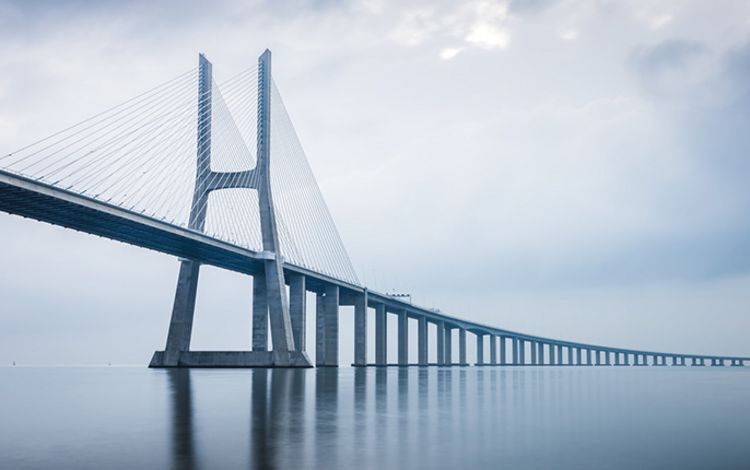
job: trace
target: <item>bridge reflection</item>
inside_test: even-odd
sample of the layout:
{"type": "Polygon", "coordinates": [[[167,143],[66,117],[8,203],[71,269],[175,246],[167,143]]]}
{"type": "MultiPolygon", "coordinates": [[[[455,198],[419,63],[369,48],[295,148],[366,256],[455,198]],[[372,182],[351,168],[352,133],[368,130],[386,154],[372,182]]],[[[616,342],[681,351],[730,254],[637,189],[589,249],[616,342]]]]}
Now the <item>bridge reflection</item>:
{"type": "MultiPolygon", "coordinates": [[[[626,442],[647,449],[661,441],[658,451],[667,454],[669,445],[657,438],[664,421],[652,422],[650,432],[643,434],[643,426],[655,416],[690,414],[696,402],[710,401],[715,389],[705,380],[685,394],[680,385],[691,372],[683,368],[642,369],[584,368],[407,368],[298,369],[212,370],[178,369],[166,371],[169,385],[169,409],[171,414],[168,449],[172,469],[228,468],[453,468],[485,464],[500,459],[512,465],[514,459],[533,455],[540,447],[548,450],[536,462],[540,468],[555,468],[559,455],[575,458],[570,449],[589,448],[591,440],[599,442],[588,458],[596,462],[596,452],[610,453],[626,442]]],[[[705,369],[703,373],[730,383],[743,369],[705,369]]],[[[697,433],[705,438],[711,427],[697,433]]],[[[681,440],[698,438],[692,435],[683,435],[681,440]]],[[[681,442],[677,435],[667,441],[681,442]]],[[[715,412],[723,412],[721,402],[715,412]]]]}

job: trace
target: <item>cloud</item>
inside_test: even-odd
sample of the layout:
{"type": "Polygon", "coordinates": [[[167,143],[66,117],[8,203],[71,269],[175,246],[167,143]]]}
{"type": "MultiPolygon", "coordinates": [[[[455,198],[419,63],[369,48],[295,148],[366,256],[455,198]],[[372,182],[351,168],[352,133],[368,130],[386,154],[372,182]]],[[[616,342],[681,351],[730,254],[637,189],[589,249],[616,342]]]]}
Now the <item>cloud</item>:
{"type": "Polygon", "coordinates": [[[448,47],[450,48],[445,48],[440,51],[440,58],[444,60],[450,60],[454,58],[463,50],[462,48],[454,47],[448,47]]]}
{"type": "Polygon", "coordinates": [[[409,47],[419,46],[434,40],[462,40],[467,46],[487,50],[508,48],[511,35],[506,25],[508,16],[505,3],[481,0],[460,3],[430,3],[422,7],[409,9],[400,14],[396,26],[388,36],[397,43],[409,47]]]}
{"type": "Polygon", "coordinates": [[[560,34],[560,37],[564,40],[568,41],[572,41],[577,39],[579,34],[577,29],[567,29],[560,34]]]}
{"type": "Polygon", "coordinates": [[[710,58],[707,46],[697,41],[676,39],[669,39],[653,45],[639,46],[632,52],[630,61],[643,86],[648,92],[662,97],[683,96],[688,90],[693,89],[706,78],[706,74],[712,73],[711,64],[705,61],[710,58]]]}
{"type": "Polygon", "coordinates": [[[669,69],[683,69],[689,65],[690,61],[700,54],[704,53],[706,49],[704,45],[695,41],[674,39],[661,42],[652,46],[643,47],[636,51],[634,59],[637,66],[644,72],[658,72],[669,69]]]}
{"type": "Polygon", "coordinates": [[[508,7],[509,11],[514,14],[534,14],[542,12],[550,8],[560,1],[558,0],[511,0],[508,7]]]}

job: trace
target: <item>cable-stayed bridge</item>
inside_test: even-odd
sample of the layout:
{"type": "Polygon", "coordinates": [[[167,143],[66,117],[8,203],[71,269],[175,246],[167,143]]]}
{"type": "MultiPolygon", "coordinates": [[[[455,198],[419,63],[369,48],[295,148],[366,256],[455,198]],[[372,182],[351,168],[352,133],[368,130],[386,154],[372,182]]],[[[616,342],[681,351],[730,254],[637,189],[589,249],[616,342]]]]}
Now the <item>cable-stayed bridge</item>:
{"type": "Polygon", "coordinates": [[[387,315],[398,316],[398,365],[409,365],[409,319],[417,320],[417,365],[467,365],[467,332],[476,336],[476,365],[604,365],[743,366],[750,358],[634,350],[541,337],[472,322],[371,290],[360,283],[330,215],[271,74],[271,53],[266,49],[256,65],[219,84],[214,80],[211,63],[201,54],[198,67],[110,109],[16,151],[0,156],[0,210],[180,257],[176,293],[164,351],[154,353],[151,367],[308,367],[314,365],[305,352],[307,292],[315,292],[316,366],[338,366],[339,306],[354,306],[354,366],[387,366],[387,315]],[[253,276],[252,343],[249,351],[192,351],[190,345],[200,265],[207,264],[253,276]],[[375,311],[375,335],[368,334],[367,317],[375,311]],[[375,356],[369,363],[367,341],[374,335],[375,356]],[[433,342],[437,361],[428,364],[429,343],[433,342]],[[429,324],[437,326],[431,335],[429,324]]]}

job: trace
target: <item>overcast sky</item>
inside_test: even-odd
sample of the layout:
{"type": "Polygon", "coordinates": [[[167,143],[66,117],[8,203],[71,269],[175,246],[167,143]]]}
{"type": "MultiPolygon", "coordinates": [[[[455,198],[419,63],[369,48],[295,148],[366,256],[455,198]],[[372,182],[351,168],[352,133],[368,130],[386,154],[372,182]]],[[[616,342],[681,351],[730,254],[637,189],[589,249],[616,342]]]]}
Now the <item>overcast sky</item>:
{"type": "MultiPolygon", "coordinates": [[[[266,46],[274,52],[274,76],[361,281],[376,289],[411,293],[416,303],[498,326],[530,333],[632,348],[749,355],[750,307],[750,157],[750,3],[743,1],[454,1],[394,2],[374,1],[269,2],[30,1],[0,2],[0,146],[4,154],[78,121],[196,66],[198,51],[208,54],[219,80],[251,66],[266,46]]],[[[163,349],[177,274],[177,261],[169,256],[3,214],[0,218],[0,363],[146,363],[154,349],[163,349]]],[[[240,349],[249,343],[250,279],[208,267],[202,274],[193,344],[196,349],[240,349]]],[[[342,341],[342,363],[349,363],[351,346],[342,341]]]]}

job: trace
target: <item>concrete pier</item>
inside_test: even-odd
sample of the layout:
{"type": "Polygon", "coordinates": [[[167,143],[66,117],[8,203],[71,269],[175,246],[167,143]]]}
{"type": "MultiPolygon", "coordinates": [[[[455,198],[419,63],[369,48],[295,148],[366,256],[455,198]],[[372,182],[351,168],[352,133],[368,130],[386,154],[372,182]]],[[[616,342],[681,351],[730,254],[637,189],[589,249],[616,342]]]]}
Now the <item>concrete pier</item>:
{"type": "Polygon", "coordinates": [[[505,336],[501,336],[499,337],[500,359],[500,364],[503,365],[507,365],[507,361],[506,354],[507,356],[506,347],[506,338],[505,336]]]}
{"type": "Polygon", "coordinates": [[[375,345],[376,365],[383,366],[387,365],[387,314],[385,304],[377,304],[375,308],[376,313],[375,320],[375,345]]]}
{"type": "Polygon", "coordinates": [[[316,357],[316,366],[324,366],[326,359],[325,352],[326,348],[325,337],[325,319],[324,292],[316,292],[316,357]]]}
{"type": "Polygon", "coordinates": [[[437,329],[437,364],[441,365],[445,365],[445,327],[443,321],[436,321],[437,329]]]}
{"type": "Polygon", "coordinates": [[[398,361],[399,366],[404,366],[408,365],[408,318],[406,310],[401,310],[398,313],[398,361]]]}
{"type": "Polygon", "coordinates": [[[452,365],[453,361],[452,356],[452,328],[446,325],[445,330],[444,358],[445,365],[452,365]]]}
{"type": "Polygon", "coordinates": [[[325,343],[324,365],[330,367],[338,367],[339,333],[339,287],[335,285],[327,285],[323,299],[324,315],[324,345],[325,343]]]}
{"type": "Polygon", "coordinates": [[[253,292],[252,315],[252,351],[266,351],[268,348],[268,316],[267,293],[265,275],[260,273],[253,277],[253,292]]]}
{"type": "MultiPolygon", "coordinates": [[[[304,275],[296,275],[289,278],[290,304],[290,316],[294,341],[296,349],[302,351],[306,351],[306,310],[307,302],[306,279],[304,275]]],[[[355,327],[355,343],[361,337],[366,339],[366,330],[364,333],[358,332],[355,327]]]]}
{"type": "Polygon", "coordinates": [[[497,345],[496,336],[492,335],[488,335],[489,346],[490,360],[490,364],[497,365],[497,345]]]}
{"type": "Polygon", "coordinates": [[[354,304],[354,336],[354,364],[358,366],[363,366],[367,364],[367,335],[368,337],[367,325],[368,291],[365,289],[363,293],[355,297],[354,304]]]}
{"type": "Polygon", "coordinates": [[[459,364],[463,365],[467,364],[466,337],[466,330],[463,328],[459,328],[459,364]]]}
{"type": "Polygon", "coordinates": [[[421,366],[426,366],[428,363],[428,324],[426,316],[420,316],[418,320],[418,364],[421,366]]]}
{"type": "Polygon", "coordinates": [[[484,335],[478,332],[476,335],[476,365],[484,365],[484,346],[483,342],[484,338],[484,335]]]}

